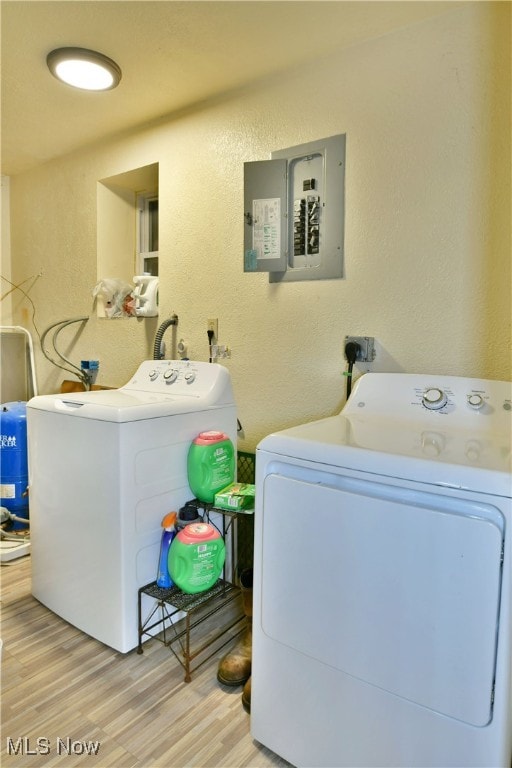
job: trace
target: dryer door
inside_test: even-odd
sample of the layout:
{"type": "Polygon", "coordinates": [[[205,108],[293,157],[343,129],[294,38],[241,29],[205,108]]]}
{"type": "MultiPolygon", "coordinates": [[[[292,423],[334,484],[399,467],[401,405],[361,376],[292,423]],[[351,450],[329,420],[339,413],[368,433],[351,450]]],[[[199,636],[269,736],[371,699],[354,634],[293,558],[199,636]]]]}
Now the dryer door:
{"type": "Polygon", "coordinates": [[[501,513],[493,506],[366,481],[314,472],[310,481],[291,476],[283,474],[268,474],[263,483],[261,628],[267,637],[358,679],[437,712],[477,726],[485,726],[491,718],[500,594],[503,521],[501,513]]]}

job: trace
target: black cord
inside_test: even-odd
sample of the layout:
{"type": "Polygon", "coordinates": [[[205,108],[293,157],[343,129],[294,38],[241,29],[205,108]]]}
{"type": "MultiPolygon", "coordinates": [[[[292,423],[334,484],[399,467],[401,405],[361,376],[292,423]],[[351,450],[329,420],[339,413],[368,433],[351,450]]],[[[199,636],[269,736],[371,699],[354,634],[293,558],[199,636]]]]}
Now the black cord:
{"type": "Polygon", "coordinates": [[[208,328],[207,333],[209,341],[209,363],[213,363],[212,352],[212,344],[214,335],[214,331],[208,328]]]}
{"type": "Polygon", "coordinates": [[[347,367],[347,371],[346,374],[347,378],[346,387],[346,400],[348,400],[350,396],[351,392],[351,386],[352,376],[353,364],[349,363],[347,367]]]}
{"type": "Polygon", "coordinates": [[[348,342],[345,346],[345,354],[348,364],[346,375],[347,379],[346,390],[346,399],[348,399],[351,393],[352,376],[353,366],[355,362],[360,351],[360,345],[355,342],[348,342]]]}

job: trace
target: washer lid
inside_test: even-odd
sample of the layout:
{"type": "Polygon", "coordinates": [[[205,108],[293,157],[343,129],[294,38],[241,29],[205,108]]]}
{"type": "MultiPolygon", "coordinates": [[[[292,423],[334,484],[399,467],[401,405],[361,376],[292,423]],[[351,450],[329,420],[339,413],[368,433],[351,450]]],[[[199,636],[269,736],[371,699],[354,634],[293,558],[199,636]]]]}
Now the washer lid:
{"type": "Polygon", "coordinates": [[[121,390],[100,390],[69,395],[50,395],[33,397],[27,404],[27,409],[42,410],[69,416],[121,423],[201,411],[223,406],[209,404],[194,394],[176,396],[139,392],[132,390],[128,393],[121,390]]]}
{"type": "Polygon", "coordinates": [[[36,397],[29,401],[27,408],[49,411],[76,417],[115,422],[126,422],[201,411],[234,405],[234,401],[229,371],[221,365],[194,361],[151,360],[142,362],[133,376],[122,388],[115,390],[99,390],[68,395],[56,394],[36,397]]]}

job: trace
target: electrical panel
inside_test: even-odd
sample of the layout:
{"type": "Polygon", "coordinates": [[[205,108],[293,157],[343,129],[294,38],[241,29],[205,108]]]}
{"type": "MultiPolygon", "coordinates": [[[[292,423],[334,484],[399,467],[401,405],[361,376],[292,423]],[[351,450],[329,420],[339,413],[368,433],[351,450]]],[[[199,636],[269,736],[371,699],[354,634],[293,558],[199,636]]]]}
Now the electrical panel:
{"type": "Polygon", "coordinates": [[[340,135],[274,152],[271,160],[244,163],[244,270],[248,272],[268,271],[270,282],[339,278],[343,276],[345,150],[345,135],[340,135]]]}

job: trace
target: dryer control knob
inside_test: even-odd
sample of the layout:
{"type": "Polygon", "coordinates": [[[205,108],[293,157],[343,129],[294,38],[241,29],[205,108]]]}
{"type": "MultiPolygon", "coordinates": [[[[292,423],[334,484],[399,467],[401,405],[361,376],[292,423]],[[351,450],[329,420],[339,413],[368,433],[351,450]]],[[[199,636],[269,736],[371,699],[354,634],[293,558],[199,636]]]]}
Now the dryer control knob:
{"type": "Polygon", "coordinates": [[[480,394],[472,393],[467,395],[467,403],[470,408],[474,410],[478,410],[482,408],[485,403],[483,398],[480,394]]]}
{"type": "Polygon", "coordinates": [[[446,405],[447,401],[447,396],[441,389],[435,388],[428,388],[423,394],[422,398],[422,402],[425,407],[430,410],[436,410],[440,409],[446,405]]]}
{"type": "Polygon", "coordinates": [[[154,369],[152,369],[149,373],[149,377],[151,381],[154,381],[158,376],[158,371],[154,369]]]}
{"type": "Polygon", "coordinates": [[[195,379],[196,375],[195,372],[191,371],[190,371],[186,373],[184,377],[186,382],[188,384],[192,383],[195,379]]]}

